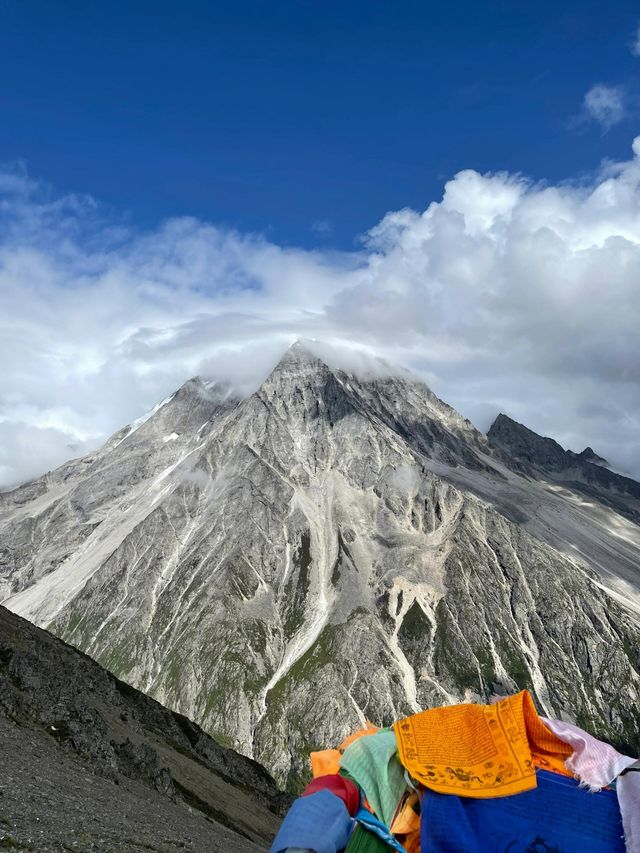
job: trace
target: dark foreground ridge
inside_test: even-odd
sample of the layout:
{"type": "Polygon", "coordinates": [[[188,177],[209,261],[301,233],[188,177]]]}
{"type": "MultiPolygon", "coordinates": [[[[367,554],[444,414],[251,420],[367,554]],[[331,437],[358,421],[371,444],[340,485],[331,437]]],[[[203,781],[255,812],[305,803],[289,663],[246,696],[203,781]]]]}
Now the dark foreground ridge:
{"type": "Polygon", "coordinates": [[[246,853],[267,849],[291,798],[279,791],[271,776],[257,763],[217,744],[189,719],[171,711],[114,677],[89,657],[0,606],[0,849],[27,850],[43,853],[98,851],[236,851],[246,853]]]}

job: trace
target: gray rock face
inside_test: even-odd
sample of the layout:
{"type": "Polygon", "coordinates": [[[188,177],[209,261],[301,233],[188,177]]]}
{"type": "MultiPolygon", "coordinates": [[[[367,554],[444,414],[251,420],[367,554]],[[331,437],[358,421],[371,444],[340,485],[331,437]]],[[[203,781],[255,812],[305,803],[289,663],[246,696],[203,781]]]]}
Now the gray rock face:
{"type": "Polygon", "coordinates": [[[256,851],[266,849],[291,798],[279,791],[269,774],[254,762],[215,743],[199,727],[117,679],[85,655],[0,606],[0,849],[4,835],[14,839],[17,849],[52,850],[143,850],[256,851]]]}
{"type": "Polygon", "coordinates": [[[599,456],[589,447],[579,454],[564,450],[554,439],[540,436],[526,427],[514,421],[504,414],[499,414],[487,434],[491,446],[503,455],[504,460],[516,470],[553,479],[596,499],[636,522],[640,523],[640,483],[610,470],[605,459],[599,456]]]}
{"type": "Polygon", "coordinates": [[[524,476],[469,423],[409,375],[361,378],[329,366],[296,344],[252,397],[234,401],[225,389],[191,381],[134,432],[121,431],[100,451],[0,498],[0,527],[5,605],[75,644],[123,679],[198,722],[208,733],[260,761],[282,782],[295,789],[305,776],[308,750],[335,743],[367,718],[382,725],[422,707],[470,699],[486,699],[494,691],[530,687],[543,711],[575,720],[597,734],[640,748],[640,722],[636,709],[640,687],[640,652],[638,642],[640,527],[599,502],[586,503],[576,492],[524,476]]]}

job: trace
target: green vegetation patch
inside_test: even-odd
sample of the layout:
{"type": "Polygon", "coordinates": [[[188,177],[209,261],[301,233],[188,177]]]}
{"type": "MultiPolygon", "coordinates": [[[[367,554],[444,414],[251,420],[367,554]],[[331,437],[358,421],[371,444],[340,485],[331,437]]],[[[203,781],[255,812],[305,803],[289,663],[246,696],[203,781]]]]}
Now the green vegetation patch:
{"type": "Polygon", "coordinates": [[[294,568],[285,588],[285,600],[292,602],[287,610],[287,616],[284,623],[284,634],[287,639],[294,635],[304,620],[304,607],[310,583],[310,575],[309,570],[312,562],[310,530],[305,530],[301,535],[300,542],[292,558],[294,568]]]}
{"type": "Polygon", "coordinates": [[[436,665],[436,676],[449,675],[453,683],[461,692],[468,688],[480,693],[481,688],[476,659],[472,655],[450,613],[444,599],[440,600],[436,610],[436,628],[434,638],[434,661],[436,665]]]}

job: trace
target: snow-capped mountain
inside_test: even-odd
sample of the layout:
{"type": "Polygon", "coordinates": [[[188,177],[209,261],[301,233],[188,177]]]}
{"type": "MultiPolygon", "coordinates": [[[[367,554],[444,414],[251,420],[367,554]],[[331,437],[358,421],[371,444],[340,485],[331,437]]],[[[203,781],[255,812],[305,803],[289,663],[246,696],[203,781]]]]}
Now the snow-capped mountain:
{"type": "Polygon", "coordinates": [[[219,385],[192,379],[147,418],[113,436],[101,450],[0,497],[0,602],[77,646],[126,681],[193,719],[216,738],[257,759],[294,788],[305,771],[308,750],[336,742],[365,719],[383,724],[423,707],[529,686],[544,713],[573,719],[600,735],[640,748],[640,719],[636,711],[640,688],[640,528],[634,519],[636,497],[608,480],[606,501],[546,472],[542,461],[527,464],[509,448],[508,429],[484,436],[416,379],[404,373],[368,377],[332,367],[302,344],[293,345],[257,392],[241,400],[219,385]]]}

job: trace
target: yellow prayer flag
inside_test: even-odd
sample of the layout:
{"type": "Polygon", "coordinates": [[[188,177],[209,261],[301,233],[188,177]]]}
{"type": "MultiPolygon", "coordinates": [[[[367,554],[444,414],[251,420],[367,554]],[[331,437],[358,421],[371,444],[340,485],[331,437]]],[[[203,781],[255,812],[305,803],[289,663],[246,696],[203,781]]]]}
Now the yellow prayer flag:
{"type": "Polygon", "coordinates": [[[536,787],[535,764],[569,774],[564,768],[564,760],[573,750],[549,730],[539,718],[528,691],[523,691],[491,705],[462,704],[426,710],[394,724],[400,759],[413,778],[435,791],[479,798],[506,796],[536,787]]]}

